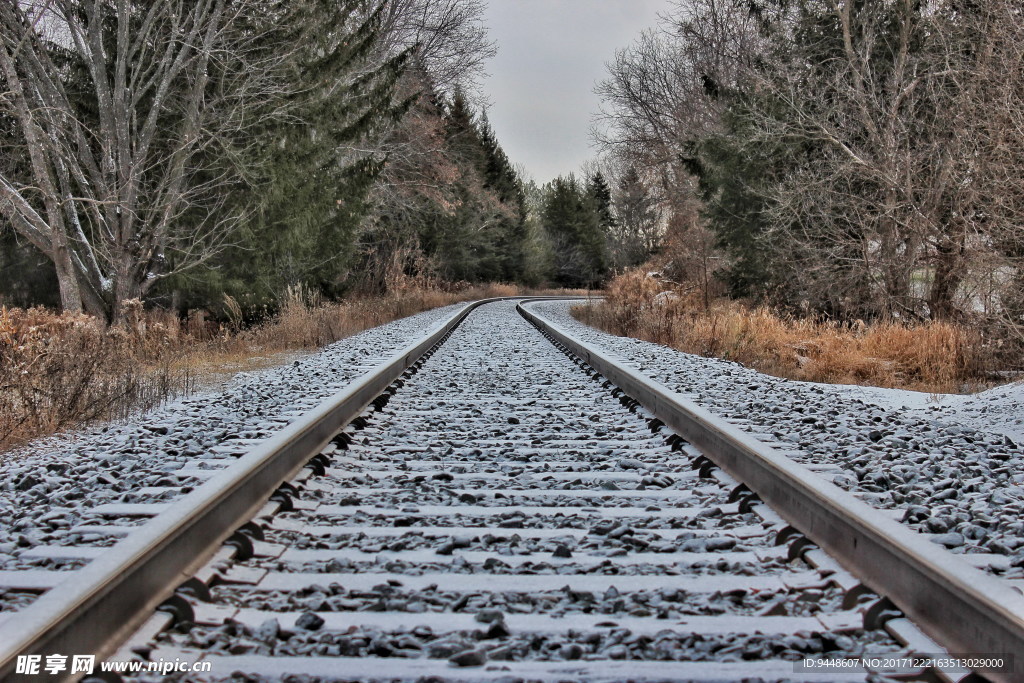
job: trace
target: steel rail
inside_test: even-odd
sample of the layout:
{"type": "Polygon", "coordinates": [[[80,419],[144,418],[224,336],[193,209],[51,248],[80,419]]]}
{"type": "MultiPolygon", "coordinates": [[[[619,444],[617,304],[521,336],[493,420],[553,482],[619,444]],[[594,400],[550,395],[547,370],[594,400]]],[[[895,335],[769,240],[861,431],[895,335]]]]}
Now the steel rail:
{"type": "MultiPolygon", "coordinates": [[[[526,306],[528,300],[516,306],[521,315],[623,390],[729,474],[749,487],[760,499],[839,562],[866,585],[895,604],[927,634],[952,654],[1001,655],[1020,660],[1024,655],[1024,596],[863,502],[669,388],[623,364],[613,356],[573,337],[567,331],[526,306]]],[[[1013,661],[1014,672],[980,671],[988,678],[999,683],[1024,682],[1023,662],[1013,661]]]]}
{"type": "Polygon", "coordinates": [[[33,680],[31,676],[18,676],[15,672],[18,655],[94,654],[99,661],[113,653],[173,592],[202,567],[233,532],[254,517],[281,484],[294,476],[313,456],[406,370],[447,335],[475,308],[489,302],[523,297],[497,297],[468,304],[386,361],[363,375],[181,499],[97,559],[77,571],[0,626],[0,680],[33,680]]]}

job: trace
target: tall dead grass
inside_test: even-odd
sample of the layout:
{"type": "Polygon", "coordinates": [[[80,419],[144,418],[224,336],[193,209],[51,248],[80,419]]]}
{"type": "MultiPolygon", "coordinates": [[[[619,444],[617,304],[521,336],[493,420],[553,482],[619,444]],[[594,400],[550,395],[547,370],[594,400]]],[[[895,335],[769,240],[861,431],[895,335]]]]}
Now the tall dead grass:
{"type": "Polygon", "coordinates": [[[188,391],[194,386],[194,377],[189,367],[178,362],[181,349],[187,338],[177,321],[161,315],[137,315],[130,325],[110,329],[92,317],[70,314],[56,315],[39,307],[27,310],[2,308],[0,312],[0,449],[38,435],[55,432],[79,423],[101,418],[122,418],[135,406],[153,405],[168,396],[188,391]]]}
{"type": "Polygon", "coordinates": [[[699,296],[678,292],[646,273],[634,271],[612,280],[602,304],[573,307],[576,318],[614,334],[637,337],[697,355],[728,359],[773,375],[806,381],[857,384],[935,392],[956,392],[983,378],[983,346],[973,331],[941,321],[912,326],[895,323],[849,324],[800,318],[763,308],[752,308],[733,300],[718,300],[705,307],[699,296]]]}
{"type": "Polygon", "coordinates": [[[273,365],[284,355],[310,351],[378,325],[436,307],[486,297],[522,294],[513,286],[497,284],[477,287],[458,287],[447,291],[413,288],[378,297],[362,297],[340,302],[327,302],[308,290],[296,288],[285,293],[279,312],[264,323],[241,330],[241,312],[233,301],[226,301],[227,323],[212,322],[204,311],[193,312],[184,321],[167,311],[144,311],[141,302],[128,302],[124,326],[108,327],[91,316],[55,313],[41,308],[23,309],[0,308],[0,452],[29,440],[95,420],[120,418],[190,392],[240,370],[273,365]]]}
{"type": "Polygon", "coordinates": [[[272,351],[288,351],[318,348],[364,330],[404,317],[434,308],[474,299],[503,296],[515,296],[520,291],[511,285],[492,284],[484,286],[459,288],[454,290],[426,289],[407,289],[394,292],[386,296],[357,298],[336,302],[324,301],[319,293],[300,287],[289,288],[284,295],[279,313],[265,323],[234,336],[231,341],[244,347],[272,351]]]}

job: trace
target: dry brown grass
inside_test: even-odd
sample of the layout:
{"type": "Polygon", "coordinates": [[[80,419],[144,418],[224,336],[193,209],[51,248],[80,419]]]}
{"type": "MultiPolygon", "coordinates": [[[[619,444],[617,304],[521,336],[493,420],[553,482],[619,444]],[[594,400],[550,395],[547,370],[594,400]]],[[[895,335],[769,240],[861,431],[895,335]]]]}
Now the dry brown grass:
{"type": "Polygon", "coordinates": [[[716,300],[706,310],[698,297],[681,293],[637,270],[611,281],[603,304],[574,307],[574,314],[581,320],[612,333],[640,338],[698,355],[728,359],[770,374],[806,381],[857,384],[935,392],[955,392],[981,379],[983,345],[972,331],[942,321],[913,326],[890,323],[876,324],[824,322],[785,315],[765,308],[752,308],[733,300],[716,300]]]}
{"type": "Polygon", "coordinates": [[[204,312],[195,312],[183,321],[165,311],[143,311],[141,302],[129,302],[125,325],[109,328],[87,315],[56,314],[39,307],[27,310],[0,308],[0,453],[30,439],[64,430],[93,420],[119,418],[192,391],[199,386],[216,386],[238,371],[270,366],[375,326],[436,307],[480,298],[524,294],[513,286],[499,284],[475,287],[455,287],[448,290],[409,288],[386,296],[358,298],[340,302],[326,302],[302,288],[288,291],[276,316],[250,329],[239,329],[240,312],[232,301],[226,301],[232,323],[210,322],[204,312]]]}
{"type": "Polygon", "coordinates": [[[464,301],[488,297],[513,296],[519,293],[518,289],[509,285],[495,284],[485,286],[464,288],[453,291],[434,289],[408,289],[380,297],[363,297],[337,302],[326,302],[316,293],[300,288],[290,288],[284,295],[280,312],[268,322],[234,336],[231,341],[246,348],[256,348],[267,351],[288,351],[317,348],[378,325],[430,309],[464,301]]]}
{"type": "Polygon", "coordinates": [[[192,387],[194,378],[188,367],[177,362],[180,351],[188,337],[176,320],[158,315],[136,315],[131,325],[108,329],[95,319],[82,315],[57,315],[40,308],[25,310],[0,308],[0,449],[35,436],[55,432],[86,420],[123,417],[132,406],[151,405],[170,395],[186,391],[192,387]]]}

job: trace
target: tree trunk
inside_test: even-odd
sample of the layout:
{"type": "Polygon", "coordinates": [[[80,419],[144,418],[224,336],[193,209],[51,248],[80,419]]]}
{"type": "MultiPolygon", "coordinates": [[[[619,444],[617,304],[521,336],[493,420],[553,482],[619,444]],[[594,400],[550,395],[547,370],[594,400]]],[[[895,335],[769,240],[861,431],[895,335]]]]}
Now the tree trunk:
{"type": "Polygon", "coordinates": [[[76,272],[66,243],[55,246],[53,260],[58,281],[62,310],[71,313],[79,313],[83,311],[82,299],[76,272]]]}
{"type": "Polygon", "coordinates": [[[141,299],[143,294],[141,285],[133,275],[131,265],[126,257],[124,262],[118,271],[113,287],[114,298],[111,306],[110,323],[116,325],[122,324],[125,320],[126,302],[136,299],[141,299]]]}
{"type": "Polygon", "coordinates": [[[932,318],[938,320],[947,320],[953,318],[956,312],[954,301],[958,290],[963,278],[963,258],[964,244],[961,230],[957,230],[954,238],[937,245],[937,253],[934,276],[929,293],[929,305],[932,318]]]}

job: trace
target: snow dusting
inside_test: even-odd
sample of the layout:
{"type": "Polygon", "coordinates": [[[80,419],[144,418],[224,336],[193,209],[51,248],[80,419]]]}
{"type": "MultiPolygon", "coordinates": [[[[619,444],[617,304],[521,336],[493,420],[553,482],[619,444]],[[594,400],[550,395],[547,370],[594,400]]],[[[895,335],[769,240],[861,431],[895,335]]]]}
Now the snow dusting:
{"type": "Polygon", "coordinates": [[[1013,578],[1024,578],[1024,451],[1019,444],[1021,385],[1011,385],[970,397],[935,396],[914,392],[798,382],[762,374],[733,362],[687,354],[644,341],[610,335],[583,324],[571,317],[569,302],[532,303],[536,310],[580,339],[597,346],[735,424],[876,507],[892,511],[895,517],[956,553],[991,553],[1009,556],[1012,560],[988,571],[1013,578]]]}
{"type": "MultiPolygon", "coordinates": [[[[24,560],[25,551],[38,546],[111,545],[123,535],[124,519],[113,520],[94,509],[103,504],[168,502],[205,481],[204,471],[220,469],[234,463],[238,454],[252,447],[386,359],[459,308],[460,304],[429,311],[365,331],[281,367],[238,375],[221,390],[195,394],[121,422],[107,423],[75,433],[40,440],[28,447],[5,455],[0,467],[0,569],[73,569],[81,563],[49,559],[34,561],[24,560]]],[[[24,604],[25,595],[0,590],[0,611],[24,604]]]]}

